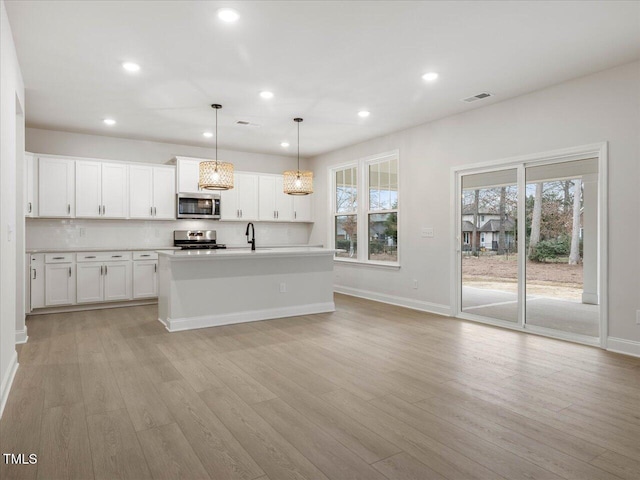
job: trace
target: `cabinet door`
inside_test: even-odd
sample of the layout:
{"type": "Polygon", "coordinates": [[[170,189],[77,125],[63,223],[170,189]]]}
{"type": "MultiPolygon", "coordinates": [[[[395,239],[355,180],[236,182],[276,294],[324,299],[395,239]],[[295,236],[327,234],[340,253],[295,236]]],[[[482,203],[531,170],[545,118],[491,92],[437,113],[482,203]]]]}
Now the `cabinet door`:
{"type": "Polygon", "coordinates": [[[30,257],[30,308],[32,309],[45,307],[45,273],[44,254],[32,254],[30,257]]]}
{"type": "Polygon", "coordinates": [[[76,180],[75,184],[76,204],[76,217],[98,217],[102,215],[102,202],[101,187],[102,183],[101,174],[102,171],[100,162],[90,161],[75,161],[75,174],[76,180]]]}
{"type": "Polygon", "coordinates": [[[124,261],[120,262],[108,262],[104,264],[104,301],[130,300],[132,298],[131,265],[132,261],[124,261]]]}
{"type": "Polygon", "coordinates": [[[154,167],[153,191],[154,207],[154,218],[161,219],[176,219],[176,208],[175,204],[176,200],[175,185],[175,169],[171,167],[154,167]]]}
{"type": "Polygon", "coordinates": [[[237,208],[240,214],[239,217],[244,220],[250,221],[259,219],[259,213],[258,194],[259,190],[258,179],[259,179],[258,175],[239,173],[235,175],[235,186],[234,190],[237,190],[237,208]]]}
{"type": "Polygon", "coordinates": [[[67,263],[59,264],[47,264],[45,267],[45,302],[46,306],[68,305],[74,303],[75,297],[75,290],[74,265],[67,263]]]}
{"type": "Polygon", "coordinates": [[[43,157],[39,159],[38,178],[38,193],[39,215],[46,217],[70,217],[74,215],[74,161],[63,159],[43,157]]]}
{"type": "Polygon", "coordinates": [[[84,303],[99,302],[103,301],[104,296],[103,267],[103,263],[77,263],[76,267],[77,285],[77,303],[84,303]]]}
{"type": "Polygon", "coordinates": [[[259,175],[259,220],[275,220],[276,215],[275,198],[275,177],[273,176],[259,175]]]}
{"type": "Polygon", "coordinates": [[[294,196],[293,199],[294,221],[303,222],[312,222],[312,204],[310,195],[306,195],[304,196],[294,196]]]}
{"type": "Polygon", "coordinates": [[[237,175],[235,176],[236,184],[233,189],[221,191],[220,193],[221,197],[220,199],[221,205],[221,220],[236,220],[240,218],[240,208],[238,202],[238,194],[237,175]]]}
{"type": "Polygon", "coordinates": [[[24,159],[25,163],[25,186],[24,184],[25,191],[24,200],[25,212],[25,216],[30,217],[37,217],[37,213],[36,176],[36,159],[34,155],[25,153],[24,159]]]}
{"type": "Polygon", "coordinates": [[[157,261],[133,261],[133,299],[143,298],[157,297],[157,261]]]}
{"type": "Polygon", "coordinates": [[[177,189],[178,193],[196,193],[201,191],[198,187],[199,179],[199,160],[185,159],[178,159],[176,168],[177,172],[177,189]]]}
{"type": "Polygon", "coordinates": [[[128,171],[128,167],[126,164],[106,163],[102,163],[102,181],[101,185],[102,193],[102,216],[105,218],[126,218],[128,213],[127,191],[128,171]]]}
{"type": "Polygon", "coordinates": [[[132,218],[152,218],[153,209],[153,166],[131,165],[129,167],[129,216],[132,218]]]}
{"type": "Polygon", "coordinates": [[[276,216],[276,220],[281,221],[291,221],[293,218],[293,196],[284,193],[284,180],[283,176],[277,176],[275,179],[275,189],[274,196],[275,194],[276,216]]]}

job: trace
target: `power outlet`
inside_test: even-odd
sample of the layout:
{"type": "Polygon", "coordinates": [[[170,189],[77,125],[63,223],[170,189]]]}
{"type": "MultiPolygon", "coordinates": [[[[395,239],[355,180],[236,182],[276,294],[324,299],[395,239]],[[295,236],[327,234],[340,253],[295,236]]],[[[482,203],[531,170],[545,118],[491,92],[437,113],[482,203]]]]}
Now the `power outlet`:
{"type": "Polygon", "coordinates": [[[85,228],[81,228],[83,227],[79,228],[79,236],[81,237],[85,237],[85,228]]]}
{"type": "Polygon", "coordinates": [[[434,231],[433,227],[423,227],[421,230],[421,237],[424,238],[433,238],[434,236],[434,231]]]}
{"type": "Polygon", "coordinates": [[[411,288],[415,289],[418,289],[418,280],[415,280],[414,278],[413,283],[413,287],[411,288]]]}
{"type": "Polygon", "coordinates": [[[280,293],[286,293],[287,291],[287,287],[286,283],[280,283],[280,288],[279,286],[280,293]]]}

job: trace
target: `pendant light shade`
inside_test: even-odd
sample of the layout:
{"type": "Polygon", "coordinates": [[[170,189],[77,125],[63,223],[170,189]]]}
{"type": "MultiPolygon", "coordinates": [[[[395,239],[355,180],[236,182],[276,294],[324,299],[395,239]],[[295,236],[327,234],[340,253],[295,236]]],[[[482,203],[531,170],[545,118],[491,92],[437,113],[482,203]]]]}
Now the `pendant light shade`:
{"type": "Polygon", "coordinates": [[[303,120],[302,118],[294,118],[294,120],[298,126],[298,143],[297,166],[297,170],[284,171],[284,193],[291,195],[307,195],[313,193],[313,172],[309,171],[300,171],[300,142],[299,138],[300,124],[303,120]]]}
{"type": "Polygon", "coordinates": [[[218,124],[217,111],[223,107],[217,103],[210,106],[215,109],[216,113],[215,146],[215,161],[204,161],[199,163],[199,188],[210,190],[228,190],[234,188],[234,167],[232,163],[218,161],[217,144],[217,130],[218,124]]]}

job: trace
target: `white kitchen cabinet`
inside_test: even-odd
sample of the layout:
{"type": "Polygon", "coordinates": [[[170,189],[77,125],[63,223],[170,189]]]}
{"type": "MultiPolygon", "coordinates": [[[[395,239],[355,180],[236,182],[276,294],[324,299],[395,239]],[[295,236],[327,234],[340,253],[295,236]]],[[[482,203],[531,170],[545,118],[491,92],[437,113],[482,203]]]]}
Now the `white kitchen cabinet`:
{"type": "Polygon", "coordinates": [[[32,153],[25,152],[24,158],[25,166],[24,200],[25,212],[26,217],[38,217],[37,186],[37,158],[32,153]]]}
{"type": "Polygon", "coordinates": [[[58,158],[40,157],[38,163],[38,212],[40,217],[71,217],[75,215],[75,190],[75,161],[71,160],[58,158]]]}
{"type": "Polygon", "coordinates": [[[134,260],[133,265],[133,298],[136,299],[142,298],[157,297],[157,260],[134,260]]]}
{"type": "Polygon", "coordinates": [[[75,288],[74,267],[76,266],[71,263],[53,263],[45,265],[45,305],[50,306],[69,305],[75,303],[75,288]]]}
{"type": "Polygon", "coordinates": [[[309,195],[299,195],[297,196],[293,196],[293,220],[297,222],[313,222],[312,207],[312,197],[309,195]]]}
{"type": "Polygon", "coordinates": [[[128,300],[132,298],[132,293],[131,272],[132,268],[131,261],[121,261],[119,262],[108,262],[104,264],[104,301],[109,301],[128,300]]]}
{"type": "Polygon", "coordinates": [[[99,262],[93,263],[77,263],[77,303],[90,303],[103,301],[104,297],[103,293],[104,289],[103,263],[99,262]]]}
{"type": "Polygon", "coordinates": [[[175,167],[153,167],[153,195],[154,219],[176,219],[176,204],[175,181],[175,167]]]}
{"type": "Polygon", "coordinates": [[[102,214],[102,200],[101,189],[102,181],[101,174],[102,170],[100,162],[92,161],[76,161],[75,181],[76,209],[76,217],[100,217],[102,214]]]}
{"type": "Polygon", "coordinates": [[[28,311],[37,308],[41,308],[45,307],[45,269],[44,254],[29,254],[30,276],[29,295],[30,299],[28,311]]]}
{"type": "Polygon", "coordinates": [[[202,160],[198,159],[182,158],[177,157],[176,160],[177,193],[198,193],[202,191],[198,186],[199,182],[199,165],[202,160]]]}
{"type": "Polygon", "coordinates": [[[126,218],[128,214],[128,165],[120,163],[102,163],[101,181],[102,203],[102,218],[126,218]]]}
{"type": "Polygon", "coordinates": [[[159,167],[140,165],[129,165],[129,218],[166,219],[175,219],[175,169],[171,167],[159,167]]]}
{"type": "Polygon", "coordinates": [[[259,219],[259,175],[256,174],[236,172],[234,176],[234,188],[221,192],[221,220],[240,220],[251,221],[259,219]]]}
{"type": "Polygon", "coordinates": [[[283,193],[283,177],[279,175],[259,175],[259,220],[286,221],[291,221],[293,218],[293,202],[291,196],[283,193]]]}

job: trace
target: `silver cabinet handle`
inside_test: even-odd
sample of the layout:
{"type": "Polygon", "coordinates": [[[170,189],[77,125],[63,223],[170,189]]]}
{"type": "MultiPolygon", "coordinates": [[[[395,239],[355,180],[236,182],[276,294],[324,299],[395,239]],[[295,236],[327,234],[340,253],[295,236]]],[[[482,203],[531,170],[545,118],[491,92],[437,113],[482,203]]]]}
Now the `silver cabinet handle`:
{"type": "Polygon", "coordinates": [[[68,204],[67,207],[67,213],[70,214],[70,204],[68,204]]]}
{"type": "Polygon", "coordinates": [[[106,209],[104,205],[102,205],[102,214],[104,217],[106,209]]]}
{"type": "Polygon", "coordinates": [[[33,272],[33,279],[34,281],[37,277],[37,271],[34,267],[33,272]]]}
{"type": "Polygon", "coordinates": [[[72,267],[69,267],[69,277],[71,277],[72,269],[72,267]]]}
{"type": "Polygon", "coordinates": [[[297,213],[298,212],[294,211],[294,219],[297,219],[297,213]]]}
{"type": "Polygon", "coordinates": [[[83,258],[88,259],[96,258],[96,256],[86,256],[83,258]]]}
{"type": "Polygon", "coordinates": [[[105,274],[106,276],[108,272],[108,268],[106,264],[104,267],[105,271],[104,275],[105,274]]]}
{"type": "Polygon", "coordinates": [[[150,216],[153,216],[153,207],[150,207],[150,216]]]}
{"type": "Polygon", "coordinates": [[[152,255],[148,254],[143,254],[139,256],[143,257],[149,257],[152,255]]]}
{"type": "Polygon", "coordinates": [[[32,202],[28,202],[28,213],[32,213],[32,202]]]}
{"type": "Polygon", "coordinates": [[[243,212],[241,208],[240,210],[240,216],[242,219],[243,216],[243,212]]]}
{"type": "Polygon", "coordinates": [[[122,258],[122,255],[112,255],[112,258],[122,258]]]}
{"type": "Polygon", "coordinates": [[[154,217],[157,216],[157,207],[154,206],[153,208],[154,212],[153,215],[154,217]]]}
{"type": "Polygon", "coordinates": [[[66,257],[63,256],[59,256],[61,257],[53,257],[53,260],[62,260],[66,257]]]}
{"type": "Polygon", "coordinates": [[[103,267],[101,264],[101,270],[100,274],[103,275],[103,267]]]}
{"type": "Polygon", "coordinates": [[[157,273],[157,264],[154,264],[154,273],[157,273]]]}
{"type": "Polygon", "coordinates": [[[101,215],[101,205],[99,205],[98,208],[98,214],[101,215]]]}

